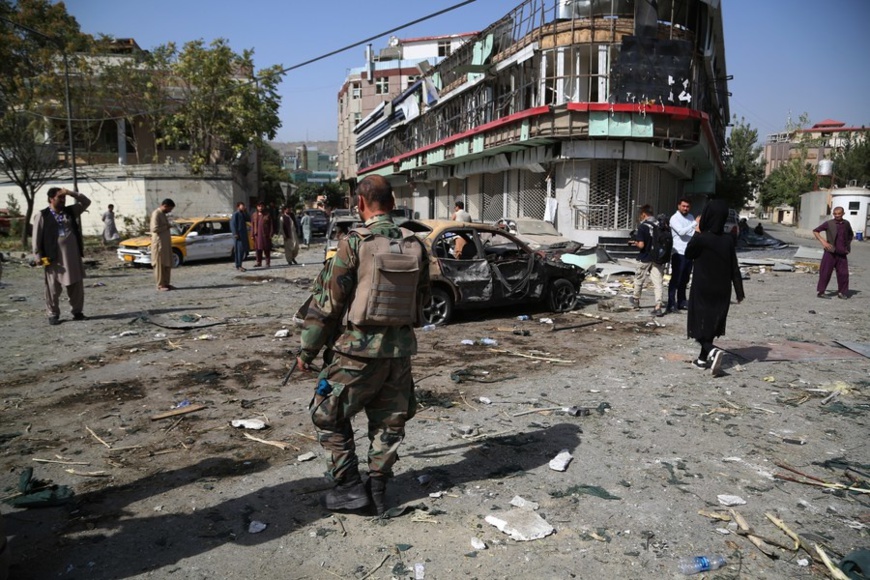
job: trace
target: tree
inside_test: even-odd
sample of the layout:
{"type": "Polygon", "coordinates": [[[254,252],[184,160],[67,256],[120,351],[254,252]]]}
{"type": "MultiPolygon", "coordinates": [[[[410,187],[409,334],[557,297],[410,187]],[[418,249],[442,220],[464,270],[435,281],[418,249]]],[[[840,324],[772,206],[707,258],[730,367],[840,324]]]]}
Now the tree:
{"type": "Polygon", "coordinates": [[[172,43],[165,48],[171,62],[173,92],[178,95],[171,105],[172,112],[163,125],[162,143],[189,148],[189,162],[194,173],[199,173],[207,166],[231,164],[249,147],[257,144],[263,139],[273,139],[280,122],[278,115],[280,99],[276,89],[281,76],[280,66],[273,66],[254,75],[253,50],[246,50],[240,55],[233,52],[225,39],[216,39],[207,48],[202,40],[187,42],[179,53],[172,43]]]}
{"type": "Polygon", "coordinates": [[[278,202],[282,205],[288,202],[285,198],[282,186],[290,181],[288,173],[281,167],[281,158],[279,152],[266,143],[262,143],[259,147],[260,177],[259,190],[262,198],[269,202],[274,201],[278,202]]]}
{"type": "Polygon", "coordinates": [[[761,186],[759,202],[763,207],[770,207],[780,205],[789,205],[798,210],[800,206],[800,195],[807,192],[812,191],[815,177],[812,165],[807,163],[805,155],[800,158],[793,159],[777,168],[765,179],[761,186]]]}
{"type": "MultiPolygon", "coordinates": [[[[61,170],[57,149],[50,143],[65,143],[66,137],[45,120],[50,114],[63,109],[63,65],[67,56],[87,45],[89,37],[80,33],[78,23],[67,13],[63,3],[53,3],[48,0],[19,0],[13,4],[6,0],[0,0],[0,118],[0,170],[20,188],[26,202],[25,222],[30,224],[36,192],[61,170]]],[[[28,232],[26,226],[21,233],[22,246],[26,248],[28,232]]]]}
{"type": "Polygon", "coordinates": [[[834,174],[837,185],[841,187],[848,185],[851,181],[855,181],[859,187],[870,184],[870,140],[870,131],[865,131],[862,139],[856,139],[855,136],[850,136],[844,149],[836,153],[832,158],[834,166],[834,174]]]}
{"type": "Polygon", "coordinates": [[[740,208],[753,199],[764,177],[764,166],[760,160],[762,149],[758,144],[758,131],[754,129],[742,118],[738,122],[735,115],[734,123],[726,143],[726,149],[723,161],[725,170],[722,181],[717,189],[717,193],[728,202],[730,206],[740,208]]]}

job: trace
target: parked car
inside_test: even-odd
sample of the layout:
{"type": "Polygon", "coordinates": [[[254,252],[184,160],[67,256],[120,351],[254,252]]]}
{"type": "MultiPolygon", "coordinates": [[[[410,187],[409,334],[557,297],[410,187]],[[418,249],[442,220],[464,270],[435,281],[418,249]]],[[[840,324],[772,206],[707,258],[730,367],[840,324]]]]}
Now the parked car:
{"type": "Polygon", "coordinates": [[[516,236],[534,250],[564,250],[572,253],[583,245],[560,234],[553,224],[547,221],[530,218],[501,218],[495,224],[500,228],[505,229],[516,236]]]}
{"type": "Polygon", "coordinates": [[[344,215],[346,216],[333,217],[329,224],[326,235],[326,242],[324,250],[324,261],[328,260],[333,257],[337,249],[339,241],[345,237],[351,229],[362,226],[364,223],[358,215],[344,215]]]}
{"type": "MultiPolygon", "coordinates": [[[[191,218],[176,218],[171,220],[171,233],[173,260],[173,267],[177,267],[187,262],[212,259],[232,259],[235,249],[234,240],[230,227],[230,217],[226,215],[191,218]]],[[[135,266],[151,265],[151,236],[145,236],[121,241],[117,253],[119,259],[135,266]]],[[[250,235],[250,224],[249,226],[249,247],[253,249],[254,243],[250,235]]]]}
{"type": "Polygon", "coordinates": [[[423,241],[429,253],[432,300],[422,309],[426,324],[444,325],[451,320],[455,310],[473,308],[492,307],[544,301],[553,312],[564,312],[573,309],[576,304],[578,290],[584,276],[581,268],[551,259],[541,252],[534,251],[514,235],[493,225],[442,220],[411,220],[402,225],[415,232],[423,241]]]}
{"type": "Polygon", "coordinates": [[[311,230],[312,236],[317,235],[325,235],[327,231],[329,222],[329,217],[326,212],[320,209],[304,209],[301,215],[309,215],[311,218],[311,230]]]}

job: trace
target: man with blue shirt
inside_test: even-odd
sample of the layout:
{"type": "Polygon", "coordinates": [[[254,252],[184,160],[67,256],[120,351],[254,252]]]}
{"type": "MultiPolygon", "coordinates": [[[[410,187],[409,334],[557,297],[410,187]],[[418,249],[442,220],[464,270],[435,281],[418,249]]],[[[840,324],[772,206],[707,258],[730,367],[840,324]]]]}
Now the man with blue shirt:
{"type": "Polygon", "coordinates": [[[691,203],[687,198],[680,198],[678,208],[669,221],[673,239],[673,252],[671,258],[671,277],[668,288],[668,300],[666,312],[673,313],[688,309],[687,288],[692,269],[692,261],[684,256],[689,241],[695,233],[697,226],[694,216],[690,213],[691,203]]]}

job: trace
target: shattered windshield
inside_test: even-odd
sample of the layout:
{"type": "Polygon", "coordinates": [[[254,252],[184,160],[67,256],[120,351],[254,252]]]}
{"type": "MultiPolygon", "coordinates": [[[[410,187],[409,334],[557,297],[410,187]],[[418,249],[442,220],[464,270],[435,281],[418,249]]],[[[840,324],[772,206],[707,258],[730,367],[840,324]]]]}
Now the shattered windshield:
{"type": "Polygon", "coordinates": [[[190,229],[194,222],[170,222],[170,236],[183,236],[190,229]]]}

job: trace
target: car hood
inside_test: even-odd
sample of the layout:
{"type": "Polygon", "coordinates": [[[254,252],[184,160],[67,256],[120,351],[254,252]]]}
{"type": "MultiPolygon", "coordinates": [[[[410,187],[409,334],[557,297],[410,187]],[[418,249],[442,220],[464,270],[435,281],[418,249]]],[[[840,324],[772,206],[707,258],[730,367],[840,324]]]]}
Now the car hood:
{"type": "Polygon", "coordinates": [[[563,236],[548,234],[520,234],[517,236],[531,246],[535,246],[536,245],[542,247],[550,246],[556,244],[567,244],[571,242],[571,240],[563,236]]]}
{"type": "Polygon", "coordinates": [[[122,241],[120,244],[121,246],[130,247],[134,247],[138,248],[152,245],[151,244],[151,236],[147,237],[143,236],[122,241]]]}

